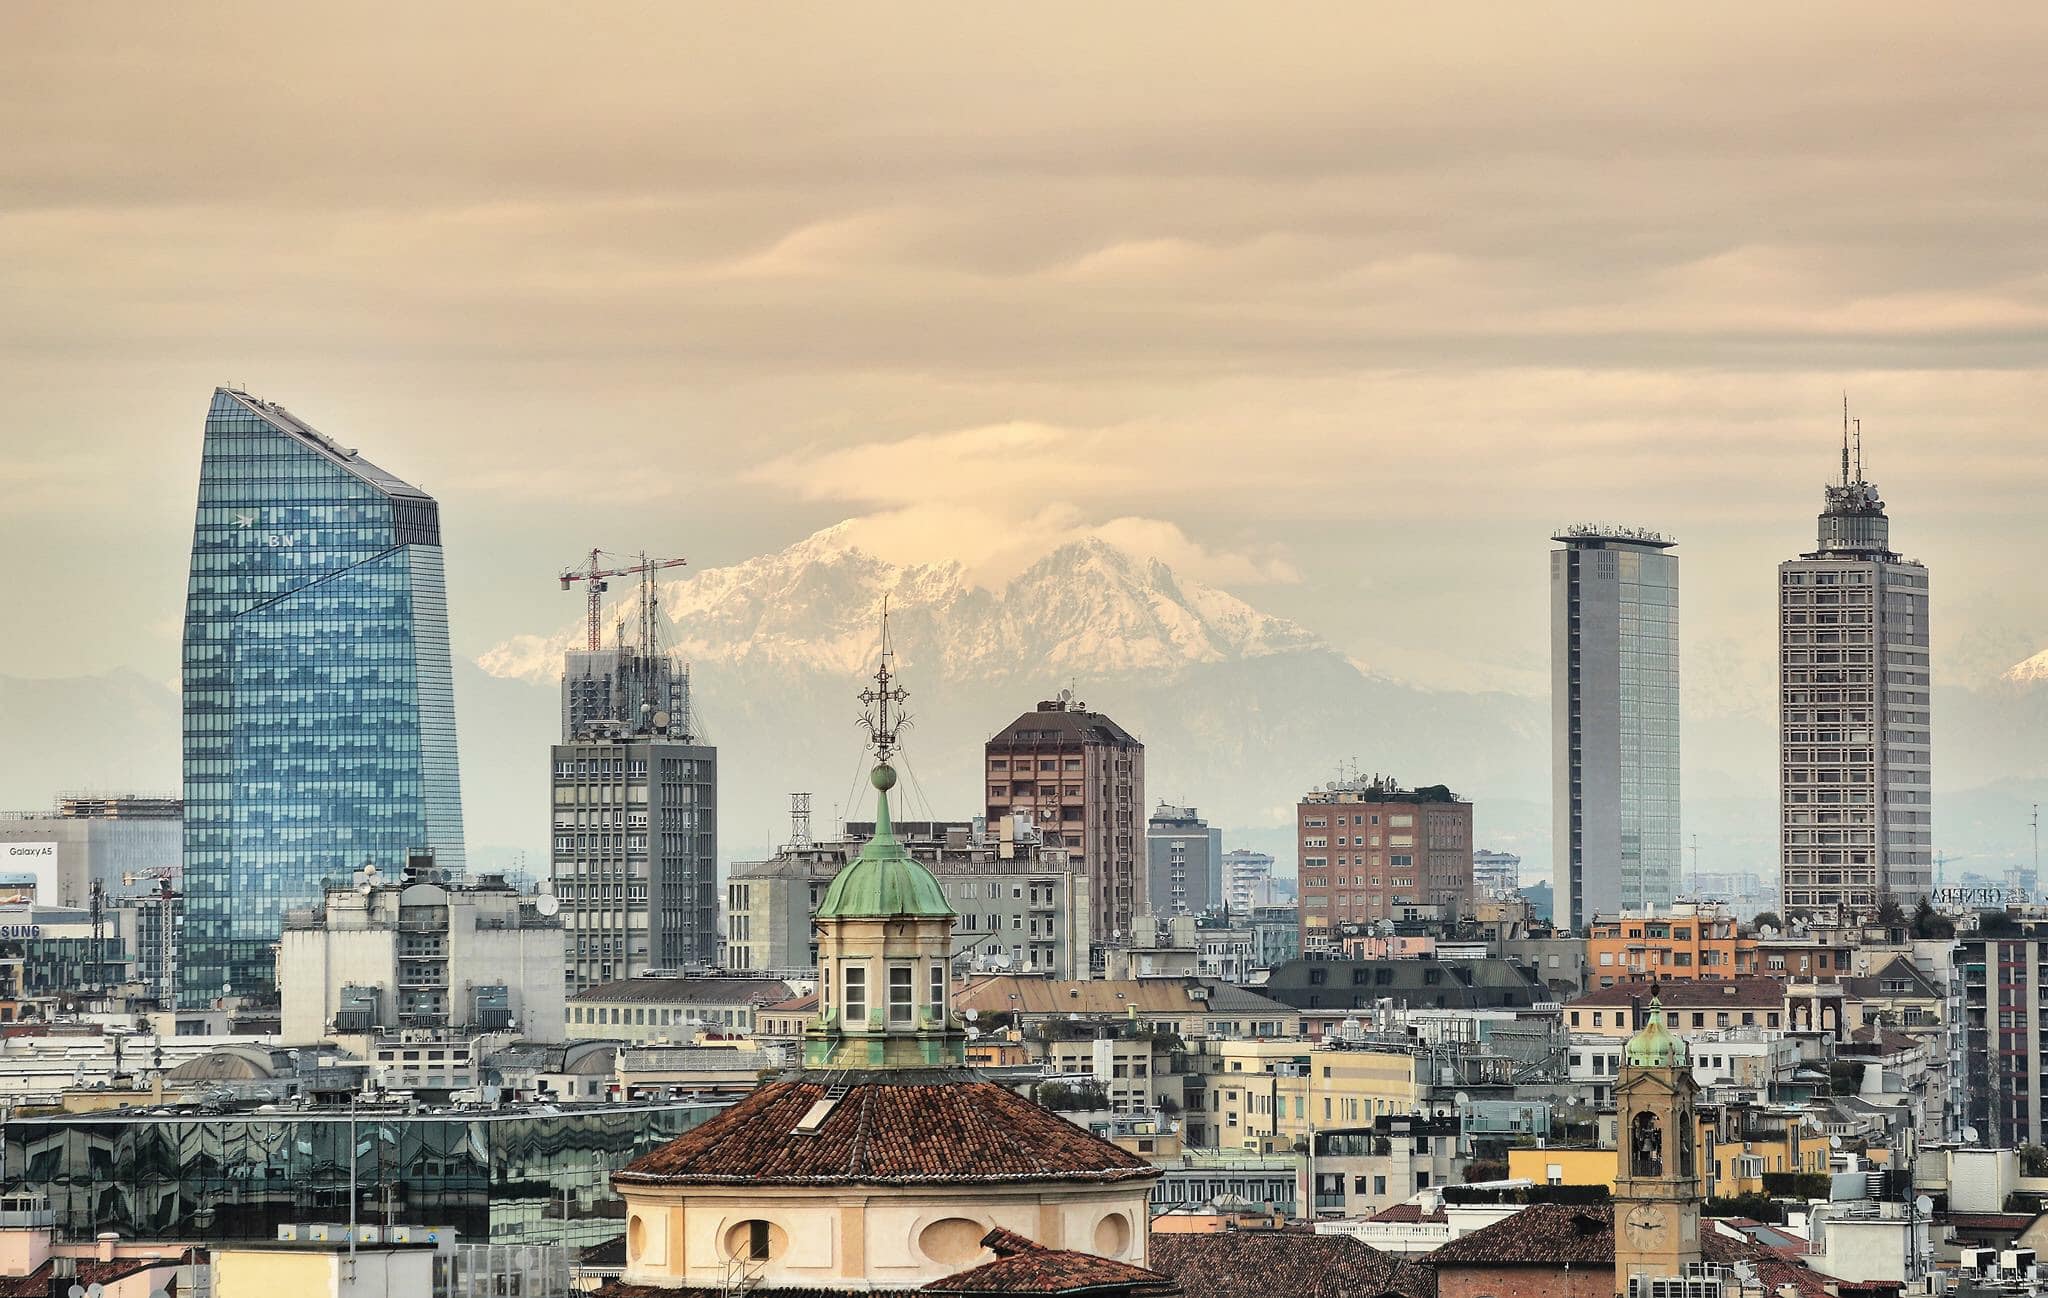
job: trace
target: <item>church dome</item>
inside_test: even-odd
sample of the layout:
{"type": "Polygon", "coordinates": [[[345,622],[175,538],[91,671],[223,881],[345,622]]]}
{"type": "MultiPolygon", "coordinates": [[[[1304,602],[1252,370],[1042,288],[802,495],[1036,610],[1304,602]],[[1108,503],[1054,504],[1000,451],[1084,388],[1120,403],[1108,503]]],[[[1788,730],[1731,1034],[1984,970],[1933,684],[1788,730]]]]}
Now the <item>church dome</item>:
{"type": "Polygon", "coordinates": [[[1684,1041],[1666,1027],[1659,998],[1653,996],[1649,1007],[1650,1013],[1648,1023],[1627,1041],[1624,1052],[1626,1065],[1636,1067],[1683,1067],[1689,1065],[1689,1050],[1684,1041]]]}
{"type": "Polygon", "coordinates": [[[956,913],[947,901],[941,886],[929,869],[914,859],[894,836],[887,795],[897,779],[893,768],[885,763],[874,767],[871,779],[878,792],[876,825],[873,837],[830,884],[816,914],[816,919],[855,918],[952,917],[956,913]]]}

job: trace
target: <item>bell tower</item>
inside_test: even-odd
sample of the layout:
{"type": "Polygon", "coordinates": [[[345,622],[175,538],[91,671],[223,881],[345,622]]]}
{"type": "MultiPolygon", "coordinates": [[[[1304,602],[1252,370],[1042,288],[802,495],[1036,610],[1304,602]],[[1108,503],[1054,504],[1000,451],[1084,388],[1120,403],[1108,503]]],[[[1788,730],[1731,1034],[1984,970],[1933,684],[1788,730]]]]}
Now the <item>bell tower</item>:
{"type": "Polygon", "coordinates": [[[1701,1258],[1699,1227],[1701,1197],[1695,1126],[1696,1089],[1685,1042],[1667,1029],[1661,1004],[1653,989],[1646,1024],[1626,1043],[1623,1066],[1616,1088],[1618,1116],[1618,1167],[1613,1198],[1615,1233],[1615,1292],[1626,1295],[1631,1277],[1678,1277],[1701,1258]]]}

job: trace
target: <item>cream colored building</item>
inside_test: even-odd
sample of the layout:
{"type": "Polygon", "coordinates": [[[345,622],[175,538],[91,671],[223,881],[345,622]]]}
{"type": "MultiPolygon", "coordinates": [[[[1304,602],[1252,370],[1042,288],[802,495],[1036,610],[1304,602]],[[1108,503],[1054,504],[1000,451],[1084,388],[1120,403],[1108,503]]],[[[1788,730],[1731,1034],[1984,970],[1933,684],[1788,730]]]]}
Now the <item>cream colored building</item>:
{"type": "Polygon", "coordinates": [[[1225,1041],[1205,1041],[1192,1060],[1204,1076],[1206,1101],[1199,1116],[1190,1106],[1187,1116],[1189,1142],[1221,1148],[1284,1149],[1305,1138],[1310,1127],[1369,1125],[1376,1117],[1417,1112],[1421,1101],[1413,1056],[1402,1052],[1323,1046],[1304,1041],[1225,1041]]]}
{"type": "Polygon", "coordinates": [[[345,1241],[318,1243],[296,1241],[287,1243],[218,1247],[212,1251],[212,1298],[357,1298],[414,1298],[434,1291],[434,1250],[430,1247],[360,1246],[352,1252],[345,1241]]]}

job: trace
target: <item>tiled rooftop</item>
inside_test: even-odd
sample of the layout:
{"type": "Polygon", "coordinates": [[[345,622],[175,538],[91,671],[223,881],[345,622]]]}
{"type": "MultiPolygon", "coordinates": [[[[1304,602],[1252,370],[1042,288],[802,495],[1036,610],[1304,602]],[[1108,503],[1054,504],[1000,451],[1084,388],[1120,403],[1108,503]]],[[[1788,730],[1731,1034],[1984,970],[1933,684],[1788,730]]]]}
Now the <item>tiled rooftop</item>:
{"type": "Polygon", "coordinates": [[[1244,1230],[1205,1234],[1153,1234],[1149,1261],[1153,1269],[1179,1283],[1187,1298],[1261,1298],[1265,1295],[1286,1295],[1290,1298],[1376,1298],[1393,1293],[1409,1298],[1436,1298],[1435,1276],[1424,1268],[1344,1235],[1319,1235],[1297,1230],[1244,1230]]]}
{"type": "Polygon", "coordinates": [[[1161,1174],[1150,1163],[1101,1139],[1011,1091],[972,1072],[907,1071],[810,1073],[768,1082],[735,1105],[672,1142],[637,1159],[614,1177],[618,1182],[723,1184],[986,1183],[1061,1180],[1114,1181],[1152,1178],[1161,1174]],[[808,1132],[796,1130],[836,1083],[850,1088],[808,1132]]]}
{"type": "Polygon", "coordinates": [[[1097,1293],[1101,1294],[1164,1295],[1180,1293],[1171,1281],[1157,1273],[1134,1265],[1086,1253],[1048,1248],[999,1227],[983,1238],[982,1245],[998,1255],[995,1260],[925,1285],[928,1293],[963,1296],[1027,1294],[1054,1295],[1097,1293]]]}

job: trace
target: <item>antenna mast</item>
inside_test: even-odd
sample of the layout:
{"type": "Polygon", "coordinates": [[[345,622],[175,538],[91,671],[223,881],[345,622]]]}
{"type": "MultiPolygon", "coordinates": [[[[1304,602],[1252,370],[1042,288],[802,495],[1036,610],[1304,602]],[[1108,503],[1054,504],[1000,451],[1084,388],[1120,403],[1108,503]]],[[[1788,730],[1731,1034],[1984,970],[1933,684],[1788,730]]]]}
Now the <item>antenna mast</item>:
{"type": "Polygon", "coordinates": [[[1843,394],[1843,441],[1841,457],[1842,485],[1846,488],[1850,482],[1850,418],[1846,390],[1843,394]]]}
{"type": "Polygon", "coordinates": [[[811,813],[811,794],[807,792],[790,793],[791,805],[791,848],[801,848],[812,846],[811,813]]]}

